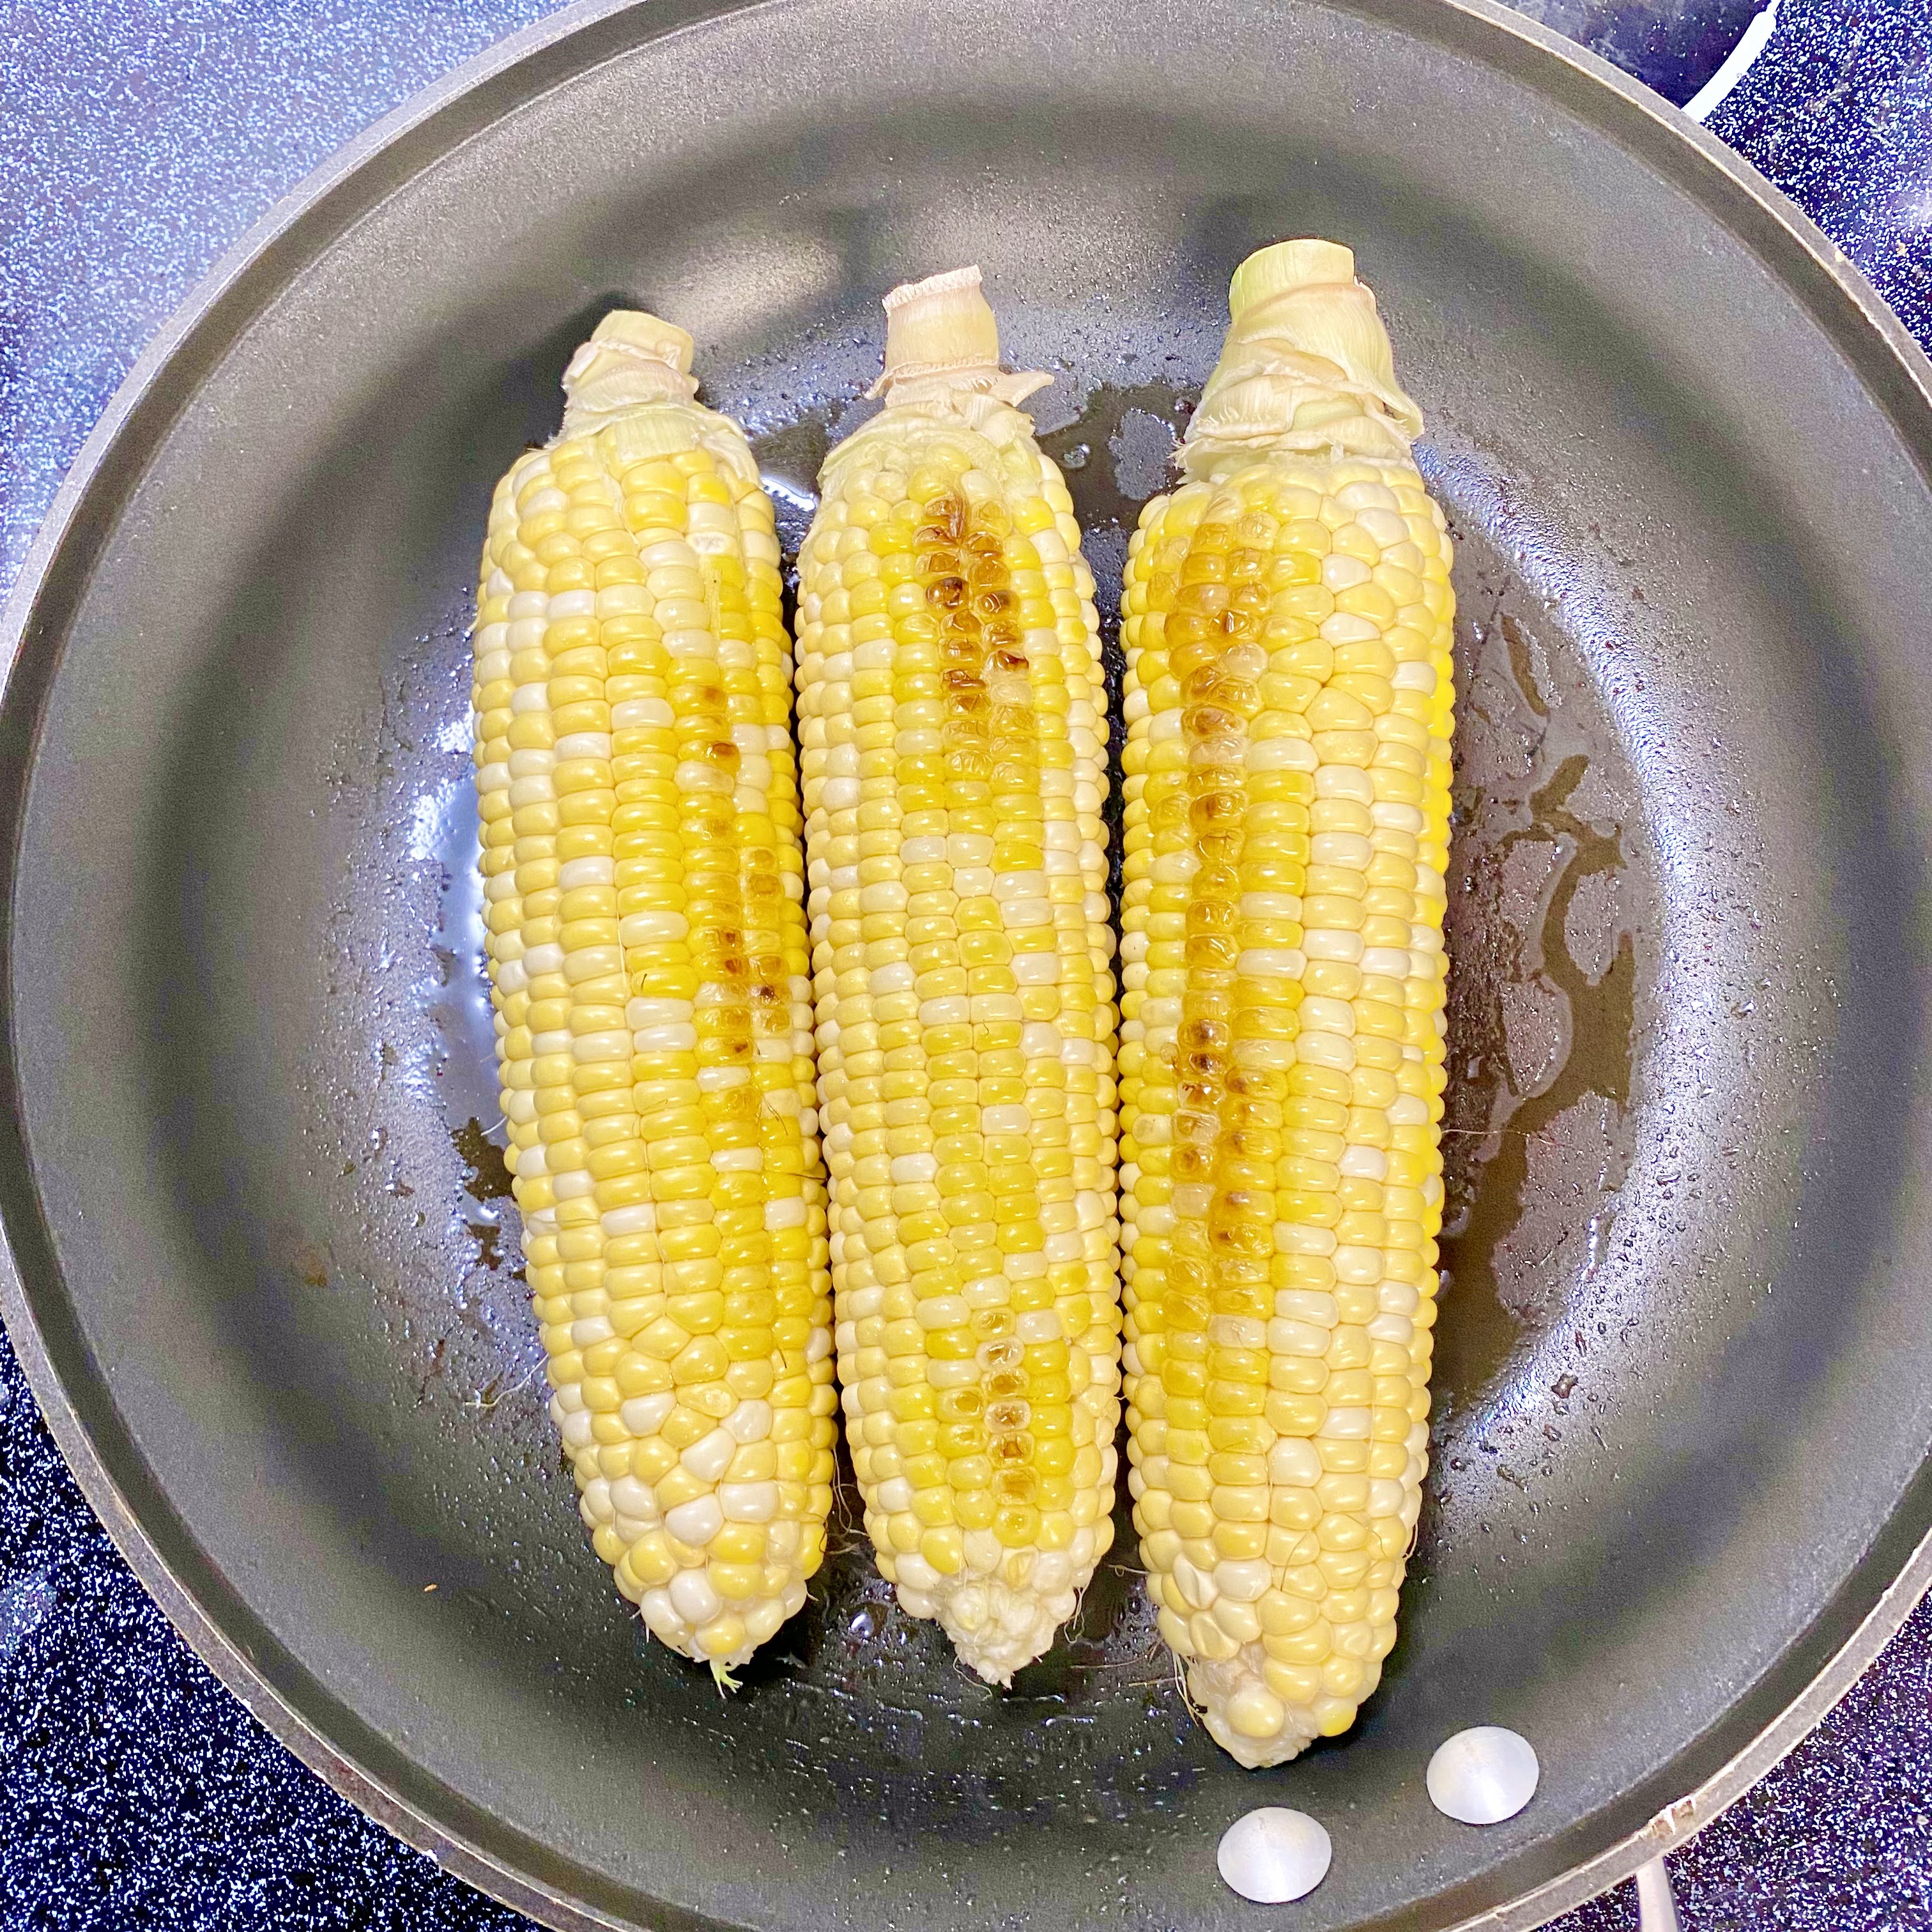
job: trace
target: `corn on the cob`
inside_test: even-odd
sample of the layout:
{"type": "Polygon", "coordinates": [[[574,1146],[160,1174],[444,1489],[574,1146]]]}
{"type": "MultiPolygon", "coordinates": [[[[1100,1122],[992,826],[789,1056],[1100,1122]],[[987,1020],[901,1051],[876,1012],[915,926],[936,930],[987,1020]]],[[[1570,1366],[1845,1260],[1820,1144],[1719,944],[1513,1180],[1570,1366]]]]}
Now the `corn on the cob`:
{"type": "Polygon", "coordinates": [[[1448,539],[1408,452],[1420,418],[1394,380],[1387,338],[1346,248],[1295,242],[1252,256],[1234,278],[1230,337],[1180,452],[1187,481],[1148,506],[1130,552],[1124,629],[1127,661],[1122,1082],[1132,1494],[1160,1620],[1214,1737],[1246,1766],[1274,1764],[1351,1724],[1394,1640],[1397,1597],[1424,1474],[1441,1178],[1444,899],[1453,700],[1448,539]]]}
{"type": "Polygon", "coordinates": [[[822,504],[802,556],[799,710],[839,1364],[849,1442],[880,1566],[912,1615],[940,1618],[966,1663],[997,1683],[1046,1650],[1111,1540],[1119,1352],[1111,958],[1104,845],[1104,694],[1091,587],[1064,484],[1016,404],[1047,379],[1001,374],[994,322],[972,268],[896,291],[889,298],[884,411],[827,459],[822,504]]]}
{"type": "Polygon", "coordinates": [[[772,509],[741,430],[694,402],[688,336],[651,316],[609,314],[565,374],[568,407],[556,440],[518,459],[495,493],[478,588],[473,704],[490,973],[512,1172],[553,1400],[595,1546],[656,1636],[724,1676],[799,1608],[824,1551],[835,1430],[823,1190],[816,1144],[799,818],[788,722],[788,663],[772,509]]]}

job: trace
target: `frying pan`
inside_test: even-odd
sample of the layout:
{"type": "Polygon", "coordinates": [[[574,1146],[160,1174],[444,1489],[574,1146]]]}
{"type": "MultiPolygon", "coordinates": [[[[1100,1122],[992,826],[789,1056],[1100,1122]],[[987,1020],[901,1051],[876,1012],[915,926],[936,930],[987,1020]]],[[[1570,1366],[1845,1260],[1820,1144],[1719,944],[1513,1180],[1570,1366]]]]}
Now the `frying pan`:
{"type": "Polygon", "coordinates": [[[1922,622],[1932,535],[1932,372],[1844,259],[1747,167],[1610,69],[1496,8],[1445,0],[947,0],[660,1],[564,14],[428,94],[312,181],[214,275],[143,360],[86,449],[10,606],[0,754],[6,1019],[0,1088],[0,1307],[64,1451],[140,1575],[243,1700],[332,1783],[469,1879],[556,1927],[1528,1928],[1625,1874],[1732,1797],[1818,1717],[1900,1622],[1931,1571],[1932,1303],[1924,1293],[1932,1096],[1925,1061],[1932,689],[1922,622]],[[813,1600],[727,1701],[628,1621],[583,1541],[547,1420],[500,1158],[470,862],[464,603],[488,487],[517,449],[554,428],[562,362],[606,306],[641,302],[692,328],[710,400],[747,421],[795,543],[821,452],[858,417],[890,282],[978,260],[1018,364],[1055,372],[1040,420],[1074,488],[1104,586],[1218,343],[1227,271],[1253,244],[1300,232],[1352,243],[1432,426],[1420,455],[1460,545],[1449,1237],[1432,1495],[1386,1682],[1353,1733],[1264,1776],[1234,1770],[1187,1717],[1122,1541],[1061,1646],[1001,1696],[968,1679],[873,1577],[848,1501],[813,1600]],[[1333,1873],[1291,1916],[1244,1906],[1215,1876],[1219,1832],[1259,1802],[1311,1810],[1334,1838],[1333,1873]],[[1522,1730],[1544,1766],[1536,1802],[1487,1832],[1436,1814],[1421,1772],[1443,1736],[1474,1722],[1522,1730]]]}

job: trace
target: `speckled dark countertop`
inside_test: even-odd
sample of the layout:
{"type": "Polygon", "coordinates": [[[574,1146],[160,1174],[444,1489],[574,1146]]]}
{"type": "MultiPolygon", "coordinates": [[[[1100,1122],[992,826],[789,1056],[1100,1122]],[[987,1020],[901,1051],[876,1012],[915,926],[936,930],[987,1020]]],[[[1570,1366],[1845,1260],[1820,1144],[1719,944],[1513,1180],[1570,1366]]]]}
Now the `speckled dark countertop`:
{"type": "MultiPolygon", "coordinates": [[[[542,0],[17,0],[0,16],[0,591],[12,582],[62,473],[136,353],[216,256],[313,166],[389,108],[496,39],[552,10],[542,0]]],[[[525,1924],[394,1841],[324,1787],[255,1724],[182,1643],[111,1547],[53,1450],[14,1358],[0,1341],[0,1929],[30,1928],[509,1928],[525,1924]]],[[[1758,1788],[1670,1861],[1684,1932],[1932,1932],[1932,1606],[1924,1606],[1824,1726],[1758,1788]]],[[[1923,0],[1786,0],[1771,44],[1710,124],[1819,220],[1927,345],[1932,346],[1932,8],[1923,0]]],[[[1708,79],[1755,11],[1756,0],[1540,0],[1530,10],[1682,102],[1708,79]]],[[[1567,1932],[1609,1932],[1636,1923],[1629,1888],[1559,1922],[1567,1932]]]]}

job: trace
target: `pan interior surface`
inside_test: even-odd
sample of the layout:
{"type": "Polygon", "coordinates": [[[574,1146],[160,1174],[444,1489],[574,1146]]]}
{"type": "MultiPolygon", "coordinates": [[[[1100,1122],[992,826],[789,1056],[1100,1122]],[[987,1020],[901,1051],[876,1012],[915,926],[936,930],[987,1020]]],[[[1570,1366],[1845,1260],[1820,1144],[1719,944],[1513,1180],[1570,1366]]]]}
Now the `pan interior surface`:
{"type": "Polygon", "coordinates": [[[1602,1852],[1749,1742],[1807,1683],[1899,1566],[1928,1520],[1932,1313],[1921,1290],[1927,1128],[1921,993],[1932,692],[1916,621],[1932,508],[1918,420],[1833,289],[1726,226],[1743,205],[1672,135],[1646,148],[1639,110],[1479,17],[1421,5],[788,2],[688,18],[652,7],[586,29],[374,163],[352,221],[326,207],[243,314],[206,322],[140,447],[115,452],[92,485],[8,699],[34,756],[4,782],[14,842],[8,999],[24,1159],[0,1192],[28,1303],[76,1424],[130,1504],[157,1562],[205,1612],[271,1698],[419,1820],[460,1843],[561,1924],[1214,1928],[1248,1924],[1214,1870],[1220,1833],[1261,1804],[1292,1805],[1334,1840],[1329,1877],[1294,1914],[1306,1931],[1448,1928],[1602,1852]],[[1016,364],[1055,376],[1036,406],[1111,598],[1138,506],[1219,346],[1231,267],[1252,247],[1293,233],[1354,246],[1431,430],[1418,454],[1459,542],[1457,838],[1448,1120],[1451,1212],[1430,1498],[1384,1688],[1346,1738],[1246,1774],[1192,1723],[1121,1538],[1070,1633],[1008,1696],[971,1680],[932,1625],[910,1622],[872,1573],[850,1492],[808,1608],[722,1701],[706,1677],[641,1640],[577,1523],[544,1412],[496,1121],[476,892],[467,721],[466,603],[489,490],[524,444],[554,430],[568,353],[607,307],[647,305],[697,338],[704,397],[752,431],[794,546],[820,458],[866,407],[880,292],[896,280],[977,260],[1016,364]],[[1430,1752],[1474,1724],[1522,1731],[1544,1781],[1519,1816],[1486,1832],[1436,1813],[1422,1787],[1430,1752]]]}

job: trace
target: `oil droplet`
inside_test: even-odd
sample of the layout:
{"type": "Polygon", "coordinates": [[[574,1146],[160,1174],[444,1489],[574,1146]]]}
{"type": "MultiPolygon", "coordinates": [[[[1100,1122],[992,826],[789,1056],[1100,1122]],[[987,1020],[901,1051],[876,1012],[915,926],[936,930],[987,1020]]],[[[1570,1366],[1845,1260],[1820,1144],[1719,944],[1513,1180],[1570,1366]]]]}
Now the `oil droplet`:
{"type": "Polygon", "coordinates": [[[1090,458],[1090,447],[1083,442],[1064,452],[1060,460],[1060,466],[1065,470],[1078,471],[1084,468],[1090,458]]]}
{"type": "Polygon", "coordinates": [[[1540,1766],[1534,1749],[1522,1736],[1504,1727],[1486,1726],[1464,1730],[1445,1741],[1432,1756],[1426,1772],[1426,1784],[1431,1802],[1444,1814],[1462,1823],[1480,1826],[1497,1823],[1516,1815],[1532,1801],[1540,1780],[1540,1766]]]}
{"type": "Polygon", "coordinates": [[[1265,1807],[1251,1811],[1229,1827],[1219,1844],[1216,1865],[1223,1880],[1237,1894],[1254,1903],[1274,1904],[1298,1900],[1314,1890],[1327,1875],[1333,1856],[1330,1835],[1318,1822],[1304,1812],[1282,1808],[1265,1807]]]}

